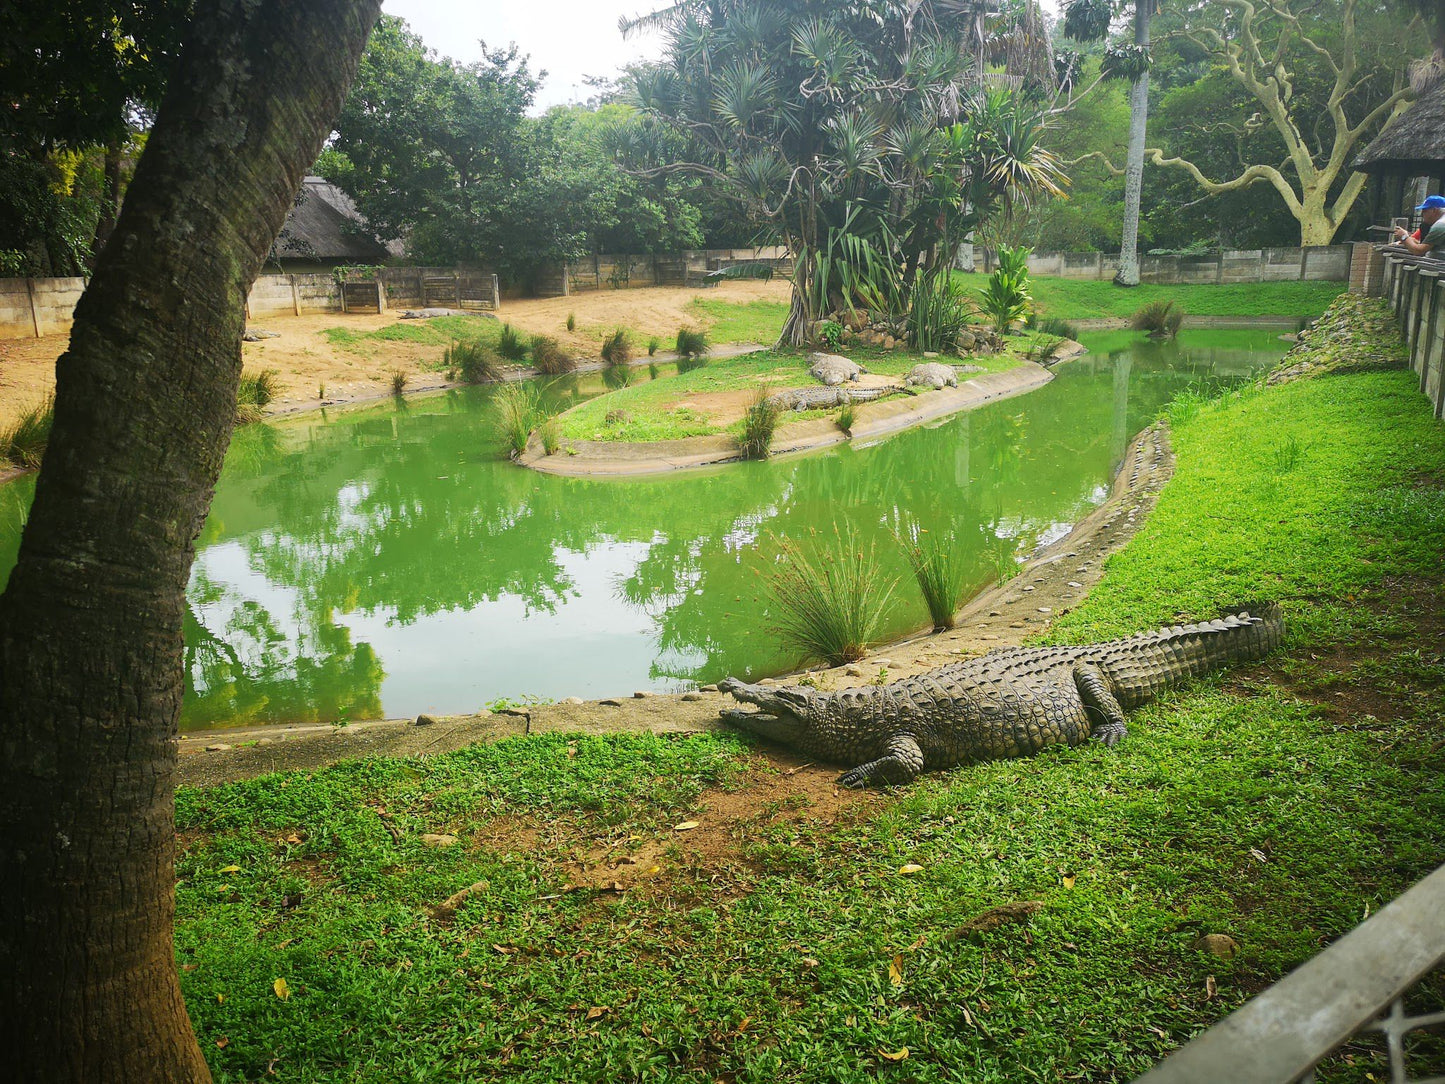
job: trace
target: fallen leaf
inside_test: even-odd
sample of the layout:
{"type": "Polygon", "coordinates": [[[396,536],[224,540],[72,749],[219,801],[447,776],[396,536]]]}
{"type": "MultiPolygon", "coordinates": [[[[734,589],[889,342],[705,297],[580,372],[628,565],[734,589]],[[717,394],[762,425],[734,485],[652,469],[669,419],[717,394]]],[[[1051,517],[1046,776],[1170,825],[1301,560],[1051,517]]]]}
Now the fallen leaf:
{"type": "Polygon", "coordinates": [[[492,946],[495,951],[503,955],[509,955],[513,954],[518,950],[514,947],[500,944],[493,944],[492,946]]]}
{"type": "Polygon", "coordinates": [[[751,1023],[753,1019],[751,1016],[745,1016],[742,1021],[738,1024],[736,1032],[740,1034],[744,1032],[751,1023]]]}
{"type": "Polygon", "coordinates": [[[287,1000],[291,992],[286,979],[284,977],[276,979],[273,983],[273,990],[276,997],[282,1000],[287,1000]]]}
{"type": "Polygon", "coordinates": [[[904,951],[909,952],[915,951],[923,947],[925,943],[925,936],[920,934],[913,943],[908,946],[904,951]]]}
{"type": "Polygon", "coordinates": [[[1257,848],[1250,848],[1250,854],[1258,861],[1262,863],[1268,862],[1266,854],[1257,848]]]}
{"type": "Polygon", "coordinates": [[[195,964],[184,964],[182,967],[182,971],[187,973],[195,971],[199,965],[195,964]]]}
{"type": "Polygon", "coordinates": [[[901,954],[893,958],[889,966],[889,975],[891,983],[896,987],[903,985],[902,960],[901,954]]]}
{"type": "Polygon", "coordinates": [[[237,865],[229,865],[219,869],[218,872],[224,874],[239,872],[241,871],[241,867],[237,865]]]}
{"type": "Polygon", "coordinates": [[[220,1004],[224,1003],[225,995],[219,992],[216,996],[217,1003],[220,1004]]]}
{"type": "Polygon", "coordinates": [[[606,1006],[592,1006],[587,1011],[585,1019],[589,1021],[600,1018],[604,1014],[610,1011],[610,1007],[606,1006]]]}
{"type": "Polygon", "coordinates": [[[974,1022],[972,1015],[966,1006],[964,1006],[962,1011],[966,1024],[972,1025],[974,1022]]]}
{"type": "Polygon", "coordinates": [[[921,865],[910,863],[904,865],[899,869],[899,873],[906,875],[920,872],[925,868],[921,865]]]}
{"type": "Polygon", "coordinates": [[[699,827],[699,822],[693,821],[685,821],[674,826],[673,830],[679,832],[690,831],[699,827]]]}
{"type": "Polygon", "coordinates": [[[1207,1000],[1211,1000],[1217,995],[1217,985],[1214,976],[1210,975],[1206,979],[1205,987],[1207,1000]]]}
{"type": "Polygon", "coordinates": [[[1062,877],[1062,885],[1067,889],[1071,889],[1075,886],[1076,880],[1076,875],[1069,874],[1062,877]]]}
{"type": "Polygon", "coordinates": [[[890,1052],[880,1049],[876,1052],[883,1058],[888,1060],[897,1062],[908,1058],[909,1054],[909,1048],[904,1047],[896,1052],[890,1052]]]}
{"type": "Polygon", "coordinates": [[[849,1027],[856,1027],[857,1019],[855,1014],[850,1014],[845,1017],[845,1025],[849,1027]]]}
{"type": "Polygon", "coordinates": [[[223,1036],[215,1041],[216,1048],[223,1049],[229,1045],[229,1039],[223,1036]]]}

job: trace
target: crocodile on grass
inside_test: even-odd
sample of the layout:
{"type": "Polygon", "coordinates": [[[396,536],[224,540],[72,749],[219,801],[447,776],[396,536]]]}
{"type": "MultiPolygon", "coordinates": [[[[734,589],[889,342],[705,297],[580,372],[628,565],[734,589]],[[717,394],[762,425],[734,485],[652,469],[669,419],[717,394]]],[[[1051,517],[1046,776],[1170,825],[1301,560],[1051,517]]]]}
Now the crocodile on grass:
{"type": "Polygon", "coordinates": [[[1280,607],[1270,604],[1254,615],[1243,609],[1214,621],[1162,629],[1104,643],[1070,646],[1005,649],[888,684],[821,693],[805,686],[760,686],[728,678],[719,689],[761,710],[726,709],[722,714],[727,722],[820,758],[854,766],[838,780],[849,787],[910,781],[923,771],[985,760],[1030,755],[1053,744],[1078,745],[1091,736],[1112,748],[1126,733],[1124,712],[1150,701],[1169,685],[1231,663],[1259,659],[1280,644],[1284,626],[1280,607]]]}

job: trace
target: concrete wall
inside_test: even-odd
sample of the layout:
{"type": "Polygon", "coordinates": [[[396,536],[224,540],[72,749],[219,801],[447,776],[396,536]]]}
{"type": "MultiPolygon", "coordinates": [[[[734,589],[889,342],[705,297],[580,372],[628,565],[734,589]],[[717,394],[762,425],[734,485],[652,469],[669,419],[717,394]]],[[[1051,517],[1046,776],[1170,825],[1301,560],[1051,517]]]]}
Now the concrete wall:
{"type": "MultiPolygon", "coordinates": [[[[87,282],[84,278],[58,278],[50,279],[0,279],[0,339],[67,333],[71,325],[73,311],[87,282]]],[[[384,289],[387,309],[424,307],[427,282],[452,284],[443,306],[473,309],[496,309],[500,302],[497,278],[490,271],[473,269],[400,267],[383,269],[379,276],[384,289]]],[[[248,318],[256,319],[268,316],[343,311],[341,288],[330,272],[299,274],[264,274],[258,277],[247,300],[248,318]]]]}
{"type": "MultiPolygon", "coordinates": [[[[1208,284],[1277,281],[1349,281],[1351,265],[1351,245],[1337,245],[1324,247],[1294,248],[1274,248],[1255,250],[1221,250],[1197,256],[1140,256],[1140,277],[1142,282],[1161,284],[1208,284]]],[[[1031,274],[1077,279],[1110,280],[1118,271],[1118,256],[1091,252],[1035,252],[1028,259],[1031,274]]],[[[985,250],[983,254],[983,270],[990,271],[997,265],[993,252],[985,250]]]]}
{"type": "Polygon", "coordinates": [[[1431,401],[1436,419],[1445,417],[1445,267],[1389,255],[1383,258],[1384,265],[1378,292],[1389,299],[1396,312],[1403,333],[1410,348],[1411,367],[1417,376],[1419,390],[1431,401]]]}
{"type": "Polygon", "coordinates": [[[653,286],[696,286],[705,284],[707,272],[740,263],[761,262],[772,263],[779,277],[791,276],[792,260],[785,246],[764,246],[760,247],[718,250],[692,250],[676,253],[647,255],[601,254],[575,261],[540,278],[537,285],[539,296],[566,296],[583,291],[638,288],[653,286]]]}

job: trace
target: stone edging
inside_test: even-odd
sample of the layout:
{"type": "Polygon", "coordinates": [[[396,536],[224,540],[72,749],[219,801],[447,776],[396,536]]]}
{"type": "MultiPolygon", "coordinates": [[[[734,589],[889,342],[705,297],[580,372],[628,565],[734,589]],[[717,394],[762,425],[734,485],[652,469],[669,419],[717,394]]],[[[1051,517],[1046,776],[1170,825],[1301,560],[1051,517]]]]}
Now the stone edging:
{"type": "MultiPolygon", "coordinates": [[[[723,730],[717,711],[732,701],[713,690],[676,694],[646,694],[584,702],[578,699],[498,713],[326,725],[278,726],[198,733],[180,737],[178,779],[184,785],[207,786],[289,769],[315,769],[349,758],[371,755],[408,756],[447,752],[480,742],[540,733],[632,733],[683,734],[723,730]]],[[[1174,457],[1163,422],[1140,433],[1126,452],[1108,499],[1060,540],[1037,551],[1012,580],[991,587],[966,605],[954,631],[916,636],[880,649],[855,666],[816,671],[810,677],[822,689],[837,689],[887,668],[890,680],[957,661],[964,657],[1018,644],[1043,631],[1055,615],[1074,607],[1102,576],[1105,560],[1125,545],[1143,523],[1173,471],[1174,457]]],[[[763,684],[786,683],[784,679],[764,679],[763,684]]]]}
{"type": "MultiPolygon", "coordinates": [[[[1052,373],[1043,366],[1027,361],[1003,372],[979,374],[953,387],[900,399],[858,404],[851,434],[844,434],[831,418],[812,419],[781,429],[772,449],[773,457],[816,450],[848,441],[864,442],[994,401],[1032,391],[1054,379],[1052,373]]],[[[741,459],[734,438],[721,434],[657,442],[564,441],[576,454],[545,455],[539,436],[534,433],[518,463],[539,472],[567,476],[619,476],[653,474],[733,462],[741,459]]]]}

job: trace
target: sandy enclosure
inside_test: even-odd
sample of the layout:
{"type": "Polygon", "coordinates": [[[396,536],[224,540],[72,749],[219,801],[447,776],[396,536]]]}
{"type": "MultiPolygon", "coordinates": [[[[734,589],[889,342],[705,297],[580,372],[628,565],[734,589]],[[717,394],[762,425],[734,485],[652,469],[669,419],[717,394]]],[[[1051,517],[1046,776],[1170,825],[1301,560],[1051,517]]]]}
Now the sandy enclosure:
{"type": "MultiPolygon", "coordinates": [[[[308,314],[300,317],[269,316],[252,324],[256,328],[277,332],[279,337],[242,345],[245,367],[278,369],[282,393],[271,409],[276,413],[320,405],[322,390],[328,403],[373,398],[388,392],[394,369],[417,375],[412,388],[440,385],[441,377],[430,368],[439,360],[444,347],[400,342],[367,342],[344,347],[331,344],[322,332],[339,327],[366,332],[397,322],[397,311],[381,315],[308,314]]],[[[661,287],[585,293],[569,297],[504,302],[499,317],[528,333],[553,335],[567,343],[581,358],[597,355],[602,334],[622,326],[643,337],[655,335],[667,341],[684,325],[709,326],[687,308],[697,298],[743,303],[759,300],[787,301],[789,284],[736,281],[705,290],[661,287]],[[576,315],[575,332],[565,330],[568,314],[576,315]]],[[[56,360],[68,346],[68,333],[35,338],[0,340],[0,426],[13,421],[24,409],[43,400],[54,389],[56,360]]]]}

